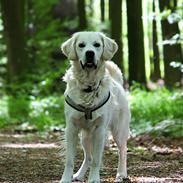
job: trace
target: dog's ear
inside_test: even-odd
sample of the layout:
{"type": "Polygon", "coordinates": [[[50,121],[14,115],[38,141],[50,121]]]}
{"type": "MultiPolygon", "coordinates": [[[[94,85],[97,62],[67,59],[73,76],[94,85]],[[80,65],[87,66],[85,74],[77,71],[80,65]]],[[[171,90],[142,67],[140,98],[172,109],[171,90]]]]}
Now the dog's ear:
{"type": "Polygon", "coordinates": [[[75,48],[75,36],[73,36],[73,37],[64,42],[61,46],[61,49],[63,53],[69,60],[73,60],[73,61],[77,59],[77,56],[75,48]]]}
{"type": "Polygon", "coordinates": [[[103,60],[111,60],[114,55],[118,49],[118,47],[117,43],[113,40],[109,38],[103,34],[101,34],[102,36],[104,46],[103,47],[104,51],[103,49],[103,56],[102,54],[103,60]]]}

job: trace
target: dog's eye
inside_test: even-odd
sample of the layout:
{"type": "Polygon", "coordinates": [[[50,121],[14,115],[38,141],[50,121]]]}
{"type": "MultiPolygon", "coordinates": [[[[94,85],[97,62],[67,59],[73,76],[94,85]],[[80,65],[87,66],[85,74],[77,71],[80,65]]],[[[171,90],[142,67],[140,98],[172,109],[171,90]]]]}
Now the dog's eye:
{"type": "Polygon", "coordinates": [[[84,43],[81,43],[78,45],[80,48],[84,48],[85,46],[85,44],[84,43]]]}
{"type": "Polygon", "coordinates": [[[96,47],[100,47],[100,43],[94,43],[94,45],[92,46],[96,47]]]}

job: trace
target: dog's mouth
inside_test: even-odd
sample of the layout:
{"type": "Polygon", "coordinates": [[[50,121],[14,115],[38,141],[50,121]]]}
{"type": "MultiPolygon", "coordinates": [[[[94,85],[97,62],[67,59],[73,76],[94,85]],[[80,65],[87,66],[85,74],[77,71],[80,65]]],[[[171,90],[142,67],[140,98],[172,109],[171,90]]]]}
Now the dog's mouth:
{"type": "Polygon", "coordinates": [[[85,66],[90,68],[95,67],[95,63],[92,61],[86,61],[85,66]]]}
{"type": "Polygon", "coordinates": [[[97,65],[92,61],[89,60],[87,61],[83,64],[80,60],[81,65],[83,69],[88,68],[92,68],[96,69],[97,67],[97,65]]]}

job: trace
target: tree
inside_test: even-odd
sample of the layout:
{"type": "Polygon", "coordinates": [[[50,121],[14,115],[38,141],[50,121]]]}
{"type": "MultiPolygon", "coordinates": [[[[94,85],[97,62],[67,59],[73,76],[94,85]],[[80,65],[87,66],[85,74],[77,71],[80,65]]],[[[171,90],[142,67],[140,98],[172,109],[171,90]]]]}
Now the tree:
{"type": "MultiPolygon", "coordinates": [[[[154,81],[156,81],[161,78],[160,67],[160,57],[158,45],[157,43],[158,43],[157,31],[157,27],[156,16],[154,16],[153,21],[153,27],[152,25],[153,29],[152,27],[153,31],[152,35],[153,37],[153,41],[152,39],[153,43],[153,67],[152,76],[151,76],[154,81]]],[[[155,14],[155,0],[153,0],[153,11],[155,14]]]]}
{"type": "Polygon", "coordinates": [[[128,34],[128,39],[129,59],[129,80],[130,86],[134,80],[135,81],[144,84],[146,83],[145,64],[144,47],[144,40],[143,42],[144,36],[143,30],[142,15],[142,1],[140,0],[127,0],[127,14],[128,34]]]}
{"type": "Polygon", "coordinates": [[[105,20],[105,0],[100,0],[100,4],[101,14],[101,22],[104,22],[105,20]]]}
{"type": "Polygon", "coordinates": [[[93,17],[94,13],[94,0],[90,0],[89,3],[88,7],[89,9],[89,16],[93,17]]]}
{"type": "Polygon", "coordinates": [[[1,0],[2,14],[3,23],[4,27],[4,35],[6,40],[7,46],[7,51],[8,63],[7,68],[8,72],[8,81],[11,83],[16,81],[20,82],[23,78],[25,73],[26,73],[28,63],[26,49],[25,31],[24,24],[24,14],[25,2],[24,0],[18,1],[14,0],[10,1],[5,0],[1,0]]]}
{"type": "Polygon", "coordinates": [[[7,65],[7,76],[8,86],[12,86],[6,90],[10,97],[9,98],[9,113],[11,117],[19,116],[21,113],[22,117],[27,117],[28,113],[28,104],[27,99],[22,99],[22,95],[21,90],[25,88],[22,88],[22,84],[25,82],[26,74],[28,70],[28,63],[29,65],[26,49],[25,28],[24,23],[25,25],[25,1],[23,0],[20,1],[14,0],[9,1],[5,0],[1,0],[0,2],[1,4],[2,16],[4,28],[4,36],[6,40],[7,46],[7,56],[8,60],[7,65]],[[13,99],[13,97],[20,97],[21,99],[16,101],[20,102],[19,104],[15,103],[13,99]]]}
{"type": "Polygon", "coordinates": [[[109,0],[108,4],[109,3],[108,17],[109,21],[111,21],[112,11],[112,0],[109,0]]]}
{"type": "MultiPolygon", "coordinates": [[[[183,62],[182,54],[181,49],[181,45],[176,42],[172,44],[170,40],[171,39],[176,35],[180,35],[180,32],[178,27],[178,23],[173,21],[173,22],[168,21],[168,17],[164,17],[161,21],[162,31],[162,35],[164,43],[163,47],[164,65],[164,70],[165,84],[167,87],[171,87],[175,85],[176,82],[180,82],[181,78],[181,72],[178,68],[174,68],[171,66],[171,62],[183,62]]],[[[162,12],[167,9],[171,10],[172,14],[174,12],[176,8],[177,2],[176,0],[159,0],[160,11],[162,12]]]]}
{"type": "Polygon", "coordinates": [[[109,8],[111,12],[110,19],[111,17],[111,37],[115,40],[118,45],[118,51],[113,58],[113,59],[122,70],[123,71],[124,71],[123,66],[123,55],[122,48],[123,50],[122,43],[122,39],[121,41],[122,35],[122,0],[110,0],[110,5],[109,3],[110,8],[109,8]]]}
{"type": "Polygon", "coordinates": [[[87,25],[86,13],[85,6],[85,0],[78,0],[78,10],[79,24],[79,29],[82,30],[86,29],[87,25]]]}

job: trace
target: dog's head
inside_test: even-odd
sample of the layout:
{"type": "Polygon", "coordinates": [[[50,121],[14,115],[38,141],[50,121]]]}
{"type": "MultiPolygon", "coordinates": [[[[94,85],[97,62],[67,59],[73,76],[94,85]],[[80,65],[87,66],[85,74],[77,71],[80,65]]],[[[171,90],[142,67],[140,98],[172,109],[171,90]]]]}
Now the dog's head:
{"type": "Polygon", "coordinates": [[[118,47],[114,40],[111,39],[107,37],[103,34],[99,32],[78,32],[73,35],[70,39],[63,43],[61,47],[62,51],[68,58],[69,59],[73,61],[78,61],[80,62],[83,69],[88,68],[97,68],[100,62],[108,60],[110,60],[116,52],[118,48],[118,47]]]}

